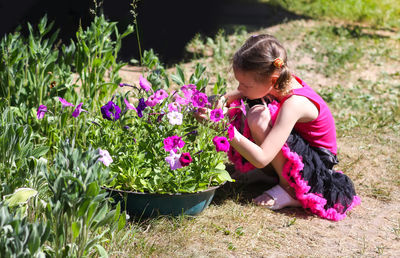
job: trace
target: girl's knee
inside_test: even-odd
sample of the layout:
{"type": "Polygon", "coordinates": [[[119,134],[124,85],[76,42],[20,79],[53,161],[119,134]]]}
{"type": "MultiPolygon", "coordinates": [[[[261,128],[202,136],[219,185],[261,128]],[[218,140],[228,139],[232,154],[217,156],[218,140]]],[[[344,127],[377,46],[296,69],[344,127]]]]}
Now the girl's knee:
{"type": "Polygon", "coordinates": [[[266,131],[269,126],[269,123],[271,119],[271,115],[269,110],[266,106],[256,105],[249,109],[247,113],[247,120],[249,127],[251,131],[256,130],[266,131]]]}

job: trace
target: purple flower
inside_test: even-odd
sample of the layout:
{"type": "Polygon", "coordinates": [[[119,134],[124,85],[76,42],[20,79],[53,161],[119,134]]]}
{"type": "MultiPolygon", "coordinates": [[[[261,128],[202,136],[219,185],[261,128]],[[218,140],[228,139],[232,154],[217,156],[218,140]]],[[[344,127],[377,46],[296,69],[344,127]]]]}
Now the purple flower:
{"type": "Polygon", "coordinates": [[[217,153],[218,152],[222,151],[227,152],[229,149],[230,145],[226,137],[220,136],[216,136],[213,138],[213,142],[216,148],[217,153]]]}
{"type": "Polygon", "coordinates": [[[215,109],[211,111],[210,116],[210,120],[214,122],[218,122],[222,119],[224,118],[223,110],[221,109],[215,109]]]}
{"type": "Polygon", "coordinates": [[[146,102],[145,104],[144,98],[140,98],[139,101],[138,107],[136,108],[137,112],[137,113],[140,118],[143,117],[142,111],[147,107],[146,102]]]}
{"type": "Polygon", "coordinates": [[[164,149],[168,152],[170,152],[172,150],[175,152],[177,152],[177,148],[184,148],[182,147],[186,144],[185,143],[182,139],[182,138],[176,135],[175,136],[171,136],[164,139],[164,149]]]}
{"type": "Polygon", "coordinates": [[[179,159],[180,164],[181,162],[182,167],[188,166],[192,161],[192,159],[190,155],[190,153],[186,152],[184,153],[182,153],[179,159]]]}
{"type": "Polygon", "coordinates": [[[146,91],[147,92],[152,89],[151,86],[151,85],[146,78],[145,78],[141,75],[140,74],[139,83],[140,87],[146,91]]]}
{"type": "Polygon", "coordinates": [[[148,106],[152,107],[158,104],[160,101],[156,96],[154,93],[153,95],[149,96],[150,97],[146,100],[145,104],[148,106]]]}
{"type": "Polygon", "coordinates": [[[65,107],[74,106],[73,104],[68,102],[64,99],[60,97],[59,98],[60,103],[61,102],[63,110],[65,107]]]}
{"type": "Polygon", "coordinates": [[[113,160],[108,151],[106,150],[99,149],[99,152],[100,158],[97,160],[103,163],[104,165],[108,167],[113,161],[113,160]]]}
{"type": "Polygon", "coordinates": [[[173,170],[178,169],[182,167],[182,164],[180,162],[180,156],[182,156],[173,152],[175,151],[170,151],[170,155],[165,158],[166,162],[169,163],[171,170],[173,170]]]}
{"type": "Polygon", "coordinates": [[[207,95],[201,92],[197,92],[192,96],[193,106],[195,107],[202,108],[206,106],[208,102],[208,98],[207,95]]]}
{"type": "Polygon", "coordinates": [[[82,102],[78,104],[72,114],[73,117],[78,117],[82,111],[85,111],[81,108],[83,104],[82,102]]]}
{"type": "Polygon", "coordinates": [[[165,90],[161,89],[155,92],[155,97],[159,100],[161,101],[168,97],[168,93],[165,90]]]}
{"type": "Polygon", "coordinates": [[[173,125],[181,125],[182,123],[183,117],[182,113],[176,112],[177,111],[172,111],[167,114],[168,120],[169,118],[169,123],[173,125]]]}
{"type": "Polygon", "coordinates": [[[119,83],[119,87],[124,87],[126,85],[123,83],[119,83]]]}
{"type": "Polygon", "coordinates": [[[37,114],[37,119],[40,119],[38,120],[42,119],[47,111],[47,107],[45,105],[41,105],[38,107],[37,114]]]}
{"type": "Polygon", "coordinates": [[[107,104],[101,107],[101,112],[104,119],[111,120],[115,121],[119,119],[120,117],[121,110],[119,106],[114,103],[113,101],[109,101],[107,104]]]}

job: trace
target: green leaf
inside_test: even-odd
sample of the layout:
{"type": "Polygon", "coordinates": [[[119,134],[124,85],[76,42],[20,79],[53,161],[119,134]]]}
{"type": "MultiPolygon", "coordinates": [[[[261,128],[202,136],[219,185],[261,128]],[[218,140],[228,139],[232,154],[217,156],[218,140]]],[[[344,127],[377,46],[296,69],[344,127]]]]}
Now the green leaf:
{"type": "Polygon", "coordinates": [[[17,206],[17,205],[26,203],[30,198],[34,196],[38,193],[36,190],[29,188],[18,188],[20,189],[16,189],[14,193],[9,195],[4,196],[5,202],[8,206],[13,207],[17,206]]]}
{"type": "Polygon", "coordinates": [[[73,235],[73,239],[75,239],[79,236],[81,225],[81,223],[74,221],[76,222],[73,222],[71,226],[72,228],[73,235]]]}
{"type": "Polygon", "coordinates": [[[49,151],[50,147],[48,146],[41,146],[37,148],[32,151],[32,156],[36,157],[34,158],[39,158],[43,156],[49,151]]]}
{"type": "Polygon", "coordinates": [[[104,258],[109,257],[107,252],[101,245],[97,244],[95,246],[97,249],[100,256],[100,257],[104,258]]]}
{"type": "Polygon", "coordinates": [[[232,179],[229,173],[225,170],[219,170],[217,175],[217,179],[219,183],[221,183],[227,181],[232,182],[232,179]]]}

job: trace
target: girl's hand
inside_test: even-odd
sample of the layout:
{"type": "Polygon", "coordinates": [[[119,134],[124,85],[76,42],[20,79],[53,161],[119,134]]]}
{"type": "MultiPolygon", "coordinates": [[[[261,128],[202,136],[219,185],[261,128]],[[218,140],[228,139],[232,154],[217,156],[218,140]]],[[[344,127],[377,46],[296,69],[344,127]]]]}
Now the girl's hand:
{"type": "Polygon", "coordinates": [[[209,119],[210,109],[206,108],[198,108],[196,112],[194,112],[194,117],[200,122],[208,121],[209,119]]]}
{"type": "Polygon", "coordinates": [[[226,106],[228,106],[233,102],[238,99],[240,99],[244,97],[243,94],[236,89],[236,90],[231,91],[225,94],[224,97],[226,100],[226,106]]]}

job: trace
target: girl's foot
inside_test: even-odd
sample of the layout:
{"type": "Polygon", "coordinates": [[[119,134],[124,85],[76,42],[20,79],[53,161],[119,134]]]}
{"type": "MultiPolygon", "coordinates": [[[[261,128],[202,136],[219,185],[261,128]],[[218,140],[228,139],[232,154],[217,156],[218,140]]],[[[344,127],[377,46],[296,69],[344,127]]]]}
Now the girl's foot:
{"type": "Polygon", "coordinates": [[[277,210],[281,209],[285,207],[301,207],[301,205],[299,201],[295,199],[279,185],[276,185],[259,196],[252,200],[257,205],[262,206],[268,208],[272,210],[277,210]]]}

